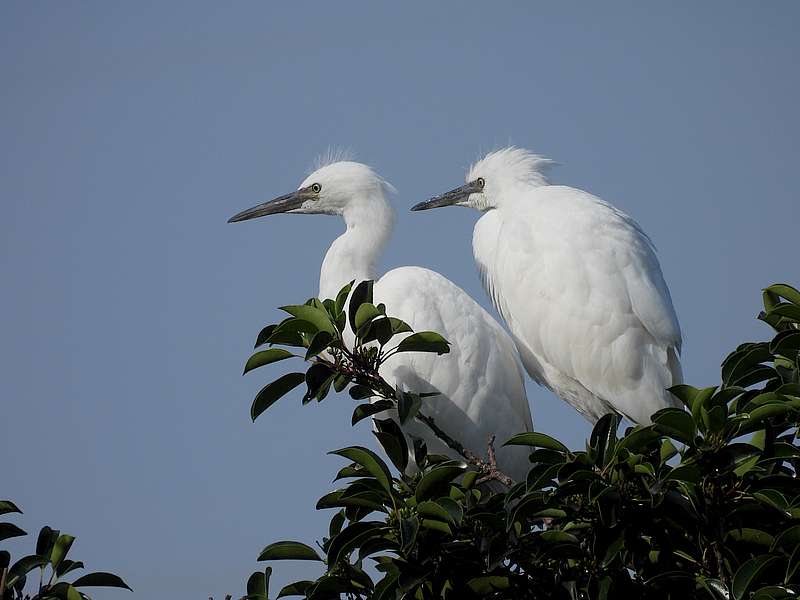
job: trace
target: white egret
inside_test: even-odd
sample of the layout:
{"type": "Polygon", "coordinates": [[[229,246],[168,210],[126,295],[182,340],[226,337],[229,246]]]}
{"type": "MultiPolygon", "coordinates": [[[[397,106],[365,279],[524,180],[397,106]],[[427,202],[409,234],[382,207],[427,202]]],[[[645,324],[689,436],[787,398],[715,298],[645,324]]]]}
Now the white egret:
{"type": "MultiPolygon", "coordinates": [[[[277,213],[338,215],[344,219],[347,230],[332,243],[325,256],[320,271],[319,298],[334,298],[339,290],[350,281],[376,280],[373,289],[374,303],[384,303],[388,314],[404,320],[416,331],[429,330],[442,334],[451,344],[451,353],[439,356],[426,353],[406,353],[395,355],[382,366],[381,374],[388,382],[414,392],[436,391],[440,394],[423,400],[424,413],[433,418],[438,426],[478,456],[484,455],[489,435],[494,433],[500,443],[515,434],[532,430],[532,418],[513,341],[501,326],[463,290],[436,272],[421,267],[402,267],[390,271],[378,279],[375,266],[393,230],[394,212],[387,198],[392,187],[365,164],[348,161],[337,161],[319,168],[302,182],[298,190],[237,214],[229,222],[241,221],[277,213]]],[[[516,480],[523,479],[528,469],[527,448],[507,447],[497,450],[498,467],[516,480]]],[[[409,422],[405,428],[407,433],[425,441],[430,452],[461,458],[431,433],[423,423],[409,422]]]]}
{"type": "Polygon", "coordinates": [[[412,207],[415,211],[451,205],[472,207],[483,213],[473,229],[473,252],[484,287],[512,333],[526,370],[534,380],[555,392],[592,422],[613,410],[638,423],[649,423],[651,415],[661,408],[680,405],[665,389],[682,381],[680,361],[681,332],[652,242],[633,219],[606,202],[580,189],[549,184],[544,172],[552,162],[521,148],[510,147],[489,154],[470,168],[465,185],[412,207]]]}

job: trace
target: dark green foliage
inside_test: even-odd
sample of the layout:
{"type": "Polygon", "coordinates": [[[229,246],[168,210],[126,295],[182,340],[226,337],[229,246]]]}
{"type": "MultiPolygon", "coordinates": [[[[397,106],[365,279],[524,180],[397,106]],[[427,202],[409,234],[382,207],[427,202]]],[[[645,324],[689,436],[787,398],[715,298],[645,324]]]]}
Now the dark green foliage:
{"type": "MultiPolygon", "coordinates": [[[[35,554],[25,556],[12,563],[10,552],[4,550],[0,551],[0,600],[79,600],[91,598],[80,588],[93,587],[111,587],[131,589],[119,576],[105,572],[92,572],[79,577],[71,582],[61,581],[64,576],[75,570],[84,568],[84,564],[80,561],[69,560],[67,556],[75,538],[45,525],[38,535],[35,554]],[[35,586],[29,583],[30,572],[38,572],[39,576],[35,586]],[[26,588],[35,588],[32,596],[25,593],[26,588]]],[[[12,501],[4,500],[0,502],[0,513],[21,512],[12,501]]],[[[9,529],[9,523],[0,523],[0,531],[9,529]]],[[[15,527],[16,535],[27,535],[24,531],[15,527]]]]}
{"type": "MultiPolygon", "coordinates": [[[[800,486],[798,482],[800,406],[800,292],[782,283],[765,289],[762,319],[777,331],[771,342],[742,344],[722,362],[722,385],[704,388],[681,385],[671,390],[686,409],[667,408],[653,415],[653,425],[632,427],[620,433],[620,417],[608,414],[597,423],[584,450],[572,451],[556,439],[539,432],[518,434],[505,443],[529,446],[531,467],[526,480],[505,487],[484,483],[490,474],[486,464],[469,458],[482,449],[464,449],[465,462],[427,454],[422,446],[409,449],[401,425],[413,418],[425,422],[425,397],[393,389],[377,374],[377,367],[398,350],[386,349],[391,336],[409,329],[381,329],[392,323],[383,310],[372,305],[371,286],[361,283],[356,289],[359,305],[349,307],[348,321],[358,333],[352,351],[343,344],[345,289],[335,302],[312,300],[306,304],[324,306],[330,321],[315,323],[316,331],[293,329],[306,348],[319,331],[332,332],[326,358],[311,359],[331,370],[326,378],[346,377],[353,399],[379,398],[380,405],[359,404],[353,415],[353,424],[387,407],[397,410],[398,421],[379,419],[375,433],[395,468],[366,448],[350,447],[333,452],[347,461],[335,479],[347,482],[321,499],[317,508],[334,510],[327,535],[319,542],[327,570],[316,581],[299,581],[283,588],[277,597],[401,599],[637,599],[779,600],[800,594],[800,486]],[[408,461],[417,463],[413,476],[405,472],[408,461]]],[[[446,351],[446,342],[433,333],[406,337],[408,351],[446,351]]],[[[280,542],[266,548],[288,548],[260,558],[318,558],[315,550],[293,542],[280,542]]],[[[328,379],[308,376],[309,393],[322,400],[327,393],[328,379]]],[[[442,432],[447,444],[456,449],[457,441],[442,432]]],[[[262,341],[275,344],[274,332],[262,341]]]]}

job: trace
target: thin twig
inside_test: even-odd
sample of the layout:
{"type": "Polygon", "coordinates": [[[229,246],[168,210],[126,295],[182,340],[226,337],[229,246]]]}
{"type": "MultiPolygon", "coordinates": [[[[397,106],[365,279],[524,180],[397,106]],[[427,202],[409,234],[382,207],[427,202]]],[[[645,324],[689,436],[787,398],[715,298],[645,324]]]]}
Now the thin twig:
{"type": "Polygon", "coordinates": [[[496,455],[494,446],[495,434],[490,435],[487,448],[488,462],[483,460],[450,436],[439,427],[431,417],[427,416],[420,412],[415,417],[429,427],[433,433],[449,447],[457,452],[466,459],[468,463],[478,468],[482,475],[477,483],[483,483],[490,480],[495,480],[510,488],[514,483],[513,479],[498,469],[496,461],[496,455]]]}

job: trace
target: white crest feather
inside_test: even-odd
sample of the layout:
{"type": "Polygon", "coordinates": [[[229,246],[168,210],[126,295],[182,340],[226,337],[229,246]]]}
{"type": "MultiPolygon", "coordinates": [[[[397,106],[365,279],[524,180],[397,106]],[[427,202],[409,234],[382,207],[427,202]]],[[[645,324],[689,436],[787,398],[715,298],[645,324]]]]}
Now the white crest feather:
{"type": "Polygon", "coordinates": [[[356,158],[355,153],[351,148],[342,146],[329,146],[326,150],[315,158],[312,168],[308,172],[310,173],[337,162],[352,162],[356,158]]]}
{"type": "Polygon", "coordinates": [[[526,149],[513,146],[509,146],[491,152],[473,164],[469,169],[467,180],[470,181],[487,173],[502,172],[504,176],[535,186],[548,185],[549,181],[546,176],[547,171],[556,164],[553,160],[534,153],[526,149]]]}

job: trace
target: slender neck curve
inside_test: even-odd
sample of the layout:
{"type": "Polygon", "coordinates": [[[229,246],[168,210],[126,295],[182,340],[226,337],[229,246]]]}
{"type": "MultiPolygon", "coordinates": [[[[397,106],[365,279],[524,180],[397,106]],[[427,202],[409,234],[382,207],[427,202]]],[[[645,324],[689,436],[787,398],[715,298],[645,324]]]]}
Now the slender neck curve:
{"type": "Polygon", "coordinates": [[[360,281],[377,278],[376,265],[391,235],[394,223],[394,212],[383,191],[363,196],[355,196],[350,198],[342,213],[346,226],[346,231],[332,243],[323,260],[320,273],[319,298],[335,298],[339,290],[351,280],[360,281]]]}

